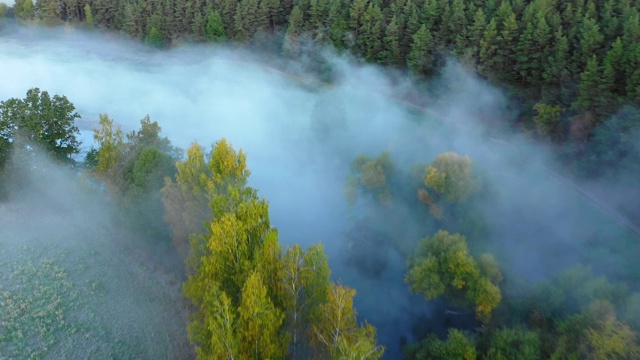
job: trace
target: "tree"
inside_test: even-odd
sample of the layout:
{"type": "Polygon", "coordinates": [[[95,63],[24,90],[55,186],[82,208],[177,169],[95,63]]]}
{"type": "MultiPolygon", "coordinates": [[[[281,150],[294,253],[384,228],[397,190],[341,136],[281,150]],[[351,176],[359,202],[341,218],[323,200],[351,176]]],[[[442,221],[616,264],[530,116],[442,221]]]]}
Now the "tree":
{"type": "Polygon", "coordinates": [[[145,41],[149,46],[158,48],[162,48],[166,46],[166,39],[165,37],[156,26],[151,26],[149,30],[146,38],[145,41]]]}
{"type": "Polygon", "coordinates": [[[369,5],[363,16],[363,20],[358,41],[357,42],[364,53],[365,57],[368,61],[379,61],[383,54],[384,17],[382,11],[378,5],[370,2],[369,5]]]}
{"type": "MultiPolygon", "coordinates": [[[[465,305],[469,304],[473,306],[479,319],[486,322],[490,319],[491,313],[501,300],[501,293],[497,283],[501,280],[501,276],[497,276],[495,269],[489,273],[485,273],[486,266],[479,266],[477,262],[469,253],[465,237],[459,234],[450,234],[441,230],[432,237],[425,238],[419,243],[417,251],[408,259],[408,271],[405,277],[405,281],[410,287],[412,292],[423,294],[428,301],[443,296],[455,304],[465,305]]],[[[484,259],[485,264],[491,262],[484,259]]],[[[485,258],[491,256],[487,254],[485,258]]]]}
{"type": "Polygon", "coordinates": [[[130,132],[123,140],[122,130],[106,115],[101,115],[100,128],[94,130],[94,138],[100,147],[98,147],[96,172],[105,183],[107,188],[114,196],[119,209],[117,213],[123,224],[149,239],[161,240],[168,239],[169,229],[162,221],[163,209],[160,190],[163,186],[165,177],[172,177],[175,173],[175,161],[180,155],[180,150],[173,147],[167,138],[160,137],[161,129],[157,122],[152,122],[148,115],[140,120],[140,130],[130,132]]]}
{"type": "Polygon", "coordinates": [[[320,245],[312,246],[305,252],[296,244],[283,255],[278,243],[277,231],[270,226],[267,201],[258,198],[256,190],[247,186],[249,172],[246,168],[246,156],[241,152],[236,152],[224,139],[215,144],[206,170],[199,146],[192,146],[188,159],[178,166],[177,182],[197,197],[204,193],[211,208],[211,220],[206,223],[207,232],[200,236],[192,236],[192,252],[189,262],[193,270],[183,288],[185,295],[193,302],[195,313],[188,329],[190,338],[196,344],[199,358],[284,358],[291,350],[293,358],[324,357],[328,354],[350,358],[378,359],[384,350],[376,344],[374,328],[369,325],[358,326],[352,303],[354,291],[341,286],[333,286],[329,281],[329,270],[326,257],[320,245]]]}
{"type": "Polygon", "coordinates": [[[412,360],[426,359],[441,360],[474,360],[478,357],[474,341],[463,332],[457,329],[449,329],[447,339],[441,340],[433,334],[430,334],[418,344],[414,344],[407,346],[404,350],[405,358],[412,360]]]}
{"type": "Polygon", "coordinates": [[[400,28],[399,28],[396,16],[394,15],[391,20],[385,31],[384,44],[385,52],[383,58],[384,63],[393,66],[399,66],[401,62],[400,57],[401,53],[400,36],[400,28]]]}
{"type": "Polygon", "coordinates": [[[73,162],[72,156],[80,152],[80,144],[76,137],[79,133],[74,120],[80,117],[75,111],[75,106],[64,96],[55,95],[51,97],[47,91],[42,91],[38,88],[28,89],[25,99],[19,99],[13,98],[0,102],[0,169],[6,162],[12,149],[17,146],[28,151],[33,147],[43,150],[52,158],[66,162],[73,162]]]}
{"type": "Polygon", "coordinates": [[[586,111],[592,111],[596,113],[601,109],[602,103],[602,95],[599,90],[602,83],[602,79],[599,64],[595,54],[593,55],[587,64],[586,68],[580,76],[580,82],[578,86],[579,94],[577,98],[572,105],[574,110],[585,112],[586,111]]]}
{"type": "Polygon", "coordinates": [[[99,173],[105,173],[117,163],[122,153],[123,149],[124,139],[121,127],[117,125],[114,130],[114,123],[113,119],[110,119],[107,114],[100,114],[99,128],[93,130],[94,134],[93,138],[96,142],[98,146],[97,163],[95,170],[99,173]]]}
{"type": "Polygon", "coordinates": [[[497,24],[494,18],[492,19],[486,28],[482,39],[480,43],[479,63],[478,68],[479,72],[484,75],[490,75],[495,68],[495,58],[498,51],[498,39],[497,24]]]}
{"type": "Polygon", "coordinates": [[[340,359],[378,359],[384,354],[384,348],[376,344],[375,337],[375,328],[368,324],[359,327],[356,320],[356,314],[353,308],[353,299],[356,291],[340,284],[333,284],[329,293],[328,302],[320,306],[321,315],[319,320],[314,326],[314,331],[317,337],[317,345],[323,348],[324,352],[318,351],[323,358],[340,359]]]}
{"type": "MultiPolygon", "coordinates": [[[[191,300],[197,310],[189,329],[190,338],[196,342],[200,357],[210,357],[214,355],[213,349],[221,349],[214,342],[236,344],[240,355],[252,357],[249,343],[245,340],[257,341],[256,325],[246,321],[257,312],[266,317],[261,320],[277,322],[280,316],[274,313],[265,296],[261,276],[255,274],[255,257],[260,251],[265,235],[270,228],[266,201],[258,199],[256,190],[246,186],[249,172],[246,168],[246,157],[241,151],[237,152],[223,139],[214,145],[208,166],[208,173],[204,175],[198,147],[192,148],[189,167],[184,166],[182,175],[191,176],[191,180],[177,180],[185,185],[203,184],[206,191],[204,195],[211,207],[212,218],[205,227],[209,230],[201,236],[192,236],[192,252],[189,262],[194,271],[184,286],[185,295],[191,300]],[[227,307],[240,312],[237,316],[227,315],[227,319],[236,318],[241,322],[232,327],[232,321],[216,322],[225,325],[224,340],[218,340],[209,325],[212,316],[231,311],[227,307]],[[233,336],[227,336],[229,331],[234,332],[233,336]],[[219,289],[215,293],[209,289],[219,289]]],[[[257,351],[274,355],[272,343],[266,340],[257,351]]]]}
{"type": "Polygon", "coordinates": [[[394,170],[394,166],[389,157],[389,153],[384,152],[376,158],[372,159],[367,156],[363,155],[358,156],[353,162],[351,166],[351,174],[348,176],[344,191],[345,198],[350,205],[354,205],[357,200],[360,191],[364,191],[375,196],[378,201],[384,204],[389,204],[392,200],[392,196],[388,185],[389,179],[392,175],[394,170]]]}
{"type": "Polygon", "coordinates": [[[433,54],[434,52],[434,48],[433,39],[430,32],[424,23],[413,37],[413,41],[410,52],[407,57],[407,65],[410,70],[417,74],[424,75],[432,75],[434,58],[433,54]]]}
{"type": "Polygon", "coordinates": [[[84,7],[85,17],[85,24],[89,27],[93,27],[94,25],[94,18],[92,12],[91,6],[87,3],[84,7]]]}
{"type": "Polygon", "coordinates": [[[579,314],[571,316],[560,323],[558,327],[560,335],[557,347],[551,358],[556,359],[575,358],[601,360],[610,359],[634,359],[640,357],[640,348],[637,343],[637,335],[627,324],[617,319],[613,306],[605,301],[597,301],[586,308],[579,314]]]}
{"type": "Polygon", "coordinates": [[[542,345],[540,333],[529,330],[523,327],[517,327],[515,328],[506,328],[498,329],[490,338],[490,343],[486,357],[491,359],[502,360],[514,359],[515,360],[536,360],[541,358],[541,353],[542,345]]]}
{"type": "Polygon", "coordinates": [[[430,165],[426,167],[424,175],[424,184],[428,187],[432,189],[445,200],[451,203],[458,202],[464,202],[473,194],[478,191],[479,185],[478,181],[474,175],[472,163],[469,157],[460,155],[454,152],[449,152],[438,155],[430,165]]]}
{"type": "Polygon", "coordinates": [[[327,302],[330,288],[329,278],[330,272],[327,258],[321,245],[313,245],[306,252],[297,244],[288,249],[282,260],[282,282],[285,310],[285,329],[291,338],[291,358],[296,359],[309,355],[311,346],[315,338],[311,326],[319,321],[320,315],[319,306],[327,302]]]}
{"type": "Polygon", "coordinates": [[[279,330],[284,317],[282,313],[273,304],[267,296],[267,289],[264,285],[258,272],[253,272],[248,278],[242,290],[242,298],[238,310],[240,323],[239,328],[239,332],[241,335],[241,341],[239,354],[241,358],[250,359],[276,359],[283,358],[286,353],[286,342],[279,330]]]}
{"type": "Polygon", "coordinates": [[[212,7],[207,10],[205,31],[204,35],[208,40],[216,42],[220,42],[226,40],[226,33],[223,24],[222,19],[218,11],[214,11],[212,7]]]}
{"type": "Polygon", "coordinates": [[[55,25],[60,22],[59,9],[58,2],[55,0],[39,0],[35,3],[37,17],[46,25],[55,25]]]}
{"type": "Polygon", "coordinates": [[[560,122],[562,111],[561,107],[557,105],[550,105],[542,103],[537,103],[533,109],[538,113],[534,118],[534,122],[536,126],[536,130],[540,135],[549,137],[557,142],[560,138],[562,130],[560,122]]]}
{"type": "Polygon", "coordinates": [[[204,222],[212,218],[212,211],[209,205],[210,194],[208,185],[211,174],[202,148],[199,144],[195,143],[187,151],[187,157],[184,161],[176,163],[177,173],[174,181],[170,178],[165,179],[165,184],[162,190],[162,198],[165,210],[164,219],[172,228],[172,240],[180,257],[184,260],[188,257],[189,247],[189,240],[191,236],[196,237],[202,236],[205,232],[204,222]]]}
{"type": "Polygon", "coordinates": [[[17,18],[21,20],[32,20],[35,14],[35,8],[34,4],[32,0],[16,0],[14,7],[14,12],[17,18]]]}
{"type": "Polygon", "coordinates": [[[286,32],[283,44],[283,49],[284,53],[290,56],[299,56],[301,49],[301,36],[304,27],[303,14],[299,7],[295,6],[292,11],[289,20],[289,25],[286,32]]]}
{"type": "Polygon", "coordinates": [[[591,60],[592,56],[600,55],[600,49],[604,40],[604,36],[601,34],[599,25],[593,18],[585,17],[580,28],[580,34],[581,36],[579,44],[579,56],[576,60],[580,67],[581,68],[591,60]]]}

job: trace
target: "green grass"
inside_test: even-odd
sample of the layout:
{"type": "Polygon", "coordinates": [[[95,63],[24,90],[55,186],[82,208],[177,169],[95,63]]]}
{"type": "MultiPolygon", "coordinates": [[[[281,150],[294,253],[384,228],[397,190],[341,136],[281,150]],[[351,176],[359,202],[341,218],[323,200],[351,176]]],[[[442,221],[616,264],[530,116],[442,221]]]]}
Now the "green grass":
{"type": "Polygon", "coordinates": [[[25,247],[21,257],[2,267],[3,269],[8,268],[8,272],[0,276],[0,357],[10,359],[22,358],[29,359],[40,359],[50,351],[61,339],[72,336],[77,333],[79,324],[75,324],[70,321],[70,313],[81,307],[81,300],[78,295],[76,287],[68,279],[67,273],[54,258],[43,258],[39,259],[27,258],[27,254],[34,254],[34,249],[25,247]]]}
{"type": "Polygon", "coordinates": [[[0,205],[0,306],[0,360],[9,359],[180,359],[193,357],[193,349],[186,338],[185,301],[181,294],[181,283],[170,271],[163,267],[163,259],[153,258],[154,249],[143,246],[141,240],[124,233],[108,220],[96,219],[95,211],[79,210],[43,212],[29,208],[0,205]]]}

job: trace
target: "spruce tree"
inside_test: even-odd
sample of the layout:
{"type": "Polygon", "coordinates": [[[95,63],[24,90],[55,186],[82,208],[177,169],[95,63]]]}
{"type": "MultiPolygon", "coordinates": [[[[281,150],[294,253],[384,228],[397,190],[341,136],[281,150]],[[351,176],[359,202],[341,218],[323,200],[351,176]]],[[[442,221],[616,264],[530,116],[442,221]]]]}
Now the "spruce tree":
{"type": "Polygon", "coordinates": [[[413,42],[410,53],[407,58],[407,67],[414,73],[422,75],[429,75],[433,73],[433,63],[434,59],[433,52],[433,38],[427,27],[423,24],[413,37],[413,42]]]}

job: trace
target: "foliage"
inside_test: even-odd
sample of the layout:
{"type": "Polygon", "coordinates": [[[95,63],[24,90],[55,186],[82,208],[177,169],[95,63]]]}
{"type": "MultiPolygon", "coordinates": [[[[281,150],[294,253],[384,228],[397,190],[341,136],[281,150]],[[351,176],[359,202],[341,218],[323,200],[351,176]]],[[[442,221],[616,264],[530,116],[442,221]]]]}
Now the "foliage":
{"type": "Polygon", "coordinates": [[[542,344],[539,332],[529,330],[523,327],[517,327],[515,328],[502,328],[497,330],[490,340],[490,345],[486,357],[491,359],[502,360],[512,359],[515,360],[535,360],[541,358],[541,352],[542,344]]]}
{"type": "MultiPolygon", "coordinates": [[[[184,294],[193,303],[195,311],[188,329],[191,340],[196,343],[199,358],[283,358],[290,354],[295,358],[326,354],[372,359],[380,358],[384,350],[375,343],[375,329],[369,325],[358,326],[352,304],[353,290],[329,282],[329,270],[326,257],[321,246],[312,246],[305,252],[296,244],[283,254],[278,244],[277,231],[270,226],[267,201],[258,198],[257,191],[247,185],[249,171],[246,167],[246,156],[240,151],[236,152],[224,139],[214,145],[208,165],[204,161],[200,147],[196,144],[189,149],[189,156],[179,167],[176,184],[167,181],[164,195],[185,193],[187,198],[176,196],[177,202],[169,209],[190,208],[181,198],[200,206],[204,203],[198,198],[207,199],[211,209],[211,218],[206,224],[207,233],[191,236],[192,249],[189,261],[192,272],[184,286],[184,294]]],[[[169,217],[180,223],[173,214],[169,217]]]]}
{"type": "Polygon", "coordinates": [[[160,191],[164,185],[165,177],[171,177],[176,173],[175,162],[180,151],[172,146],[167,138],[160,137],[161,127],[147,116],[140,121],[140,129],[127,134],[125,139],[120,127],[104,113],[100,117],[99,128],[94,129],[94,139],[99,146],[96,157],[97,163],[94,170],[98,177],[103,180],[114,195],[121,210],[120,215],[122,220],[132,228],[151,238],[160,239],[166,237],[168,230],[162,221],[163,209],[162,197],[160,191]]]}
{"type": "Polygon", "coordinates": [[[562,134],[562,129],[560,121],[560,117],[562,113],[562,108],[558,105],[550,105],[542,103],[538,103],[533,108],[537,113],[533,120],[536,126],[536,130],[540,135],[548,137],[554,140],[559,140],[562,134]]]}
{"type": "Polygon", "coordinates": [[[424,184],[433,190],[446,201],[451,203],[458,202],[464,202],[473,194],[478,191],[479,185],[473,174],[472,161],[466,156],[463,157],[453,152],[449,152],[438,155],[430,165],[426,167],[424,177],[424,184]]]}
{"type": "Polygon", "coordinates": [[[640,356],[640,348],[637,343],[636,334],[627,324],[617,319],[612,305],[605,301],[597,301],[586,308],[579,314],[571,316],[562,322],[559,326],[560,335],[557,347],[551,358],[556,359],[572,358],[593,359],[632,359],[640,356]]]}
{"type": "Polygon", "coordinates": [[[356,316],[353,306],[353,297],[356,291],[340,285],[333,285],[329,293],[329,299],[327,303],[320,306],[320,318],[314,329],[318,341],[326,350],[329,358],[336,359],[379,359],[382,355],[385,349],[375,344],[375,328],[367,324],[362,327],[358,328],[356,320],[356,316]]]}
{"type": "Polygon", "coordinates": [[[56,18],[60,21],[86,23],[120,31],[158,47],[189,40],[221,42],[232,39],[242,42],[255,41],[255,37],[277,44],[289,55],[303,56],[299,43],[304,38],[362,56],[367,61],[398,66],[425,75],[435,74],[446,56],[454,55],[484,76],[509,86],[532,103],[549,103],[550,98],[557,99],[562,110],[561,119],[574,115],[571,108],[580,112],[591,111],[600,120],[616,110],[617,104],[632,103],[639,104],[640,58],[638,54],[639,19],[634,1],[581,1],[575,4],[558,1],[534,0],[497,1],[471,0],[444,0],[389,2],[370,2],[362,0],[293,2],[280,0],[227,0],[212,2],[201,0],[170,0],[148,2],[143,0],[97,0],[78,5],[76,0],[45,1],[17,0],[14,9],[16,18],[27,21],[56,18]],[[284,34],[284,42],[273,34],[284,34]]]}
{"type": "Polygon", "coordinates": [[[394,170],[394,166],[389,157],[389,153],[384,152],[374,159],[364,155],[358,156],[353,162],[351,166],[351,172],[347,179],[344,191],[345,198],[350,205],[354,205],[360,192],[373,195],[378,202],[385,204],[389,204],[392,200],[392,195],[389,186],[389,182],[394,170]]]}
{"type": "Polygon", "coordinates": [[[477,352],[474,340],[462,331],[455,329],[449,329],[447,339],[442,341],[433,334],[430,334],[418,344],[413,344],[405,348],[404,354],[406,359],[413,360],[423,359],[446,360],[475,360],[477,357],[477,352]]]}
{"type": "Polygon", "coordinates": [[[479,319],[485,322],[489,320],[493,309],[498,305],[501,299],[501,293],[497,284],[502,278],[493,259],[488,255],[483,255],[482,266],[469,254],[465,237],[459,234],[450,234],[445,231],[440,231],[432,237],[424,238],[419,244],[416,253],[409,258],[408,270],[405,280],[410,287],[412,292],[423,294],[428,301],[443,296],[455,303],[463,305],[468,304],[473,306],[479,319]]]}
{"type": "Polygon", "coordinates": [[[37,148],[47,152],[50,157],[63,161],[72,162],[72,156],[79,152],[79,143],[76,137],[80,132],[74,123],[75,119],[80,117],[75,111],[74,105],[64,96],[55,95],[51,97],[47,91],[41,91],[37,88],[28,89],[25,99],[19,99],[13,98],[0,102],[0,169],[5,165],[14,146],[19,146],[28,151],[32,148],[37,148]]]}

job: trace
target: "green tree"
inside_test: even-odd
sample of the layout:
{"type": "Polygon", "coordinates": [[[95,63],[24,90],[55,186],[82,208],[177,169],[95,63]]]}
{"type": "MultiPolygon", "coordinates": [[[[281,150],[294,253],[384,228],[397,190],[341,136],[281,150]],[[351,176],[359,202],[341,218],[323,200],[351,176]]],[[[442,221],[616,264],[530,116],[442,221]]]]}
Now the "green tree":
{"type": "Polygon", "coordinates": [[[496,60],[498,68],[498,75],[501,79],[509,81],[509,80],[513,80],[513,67],[515,64],[518,33],[518,26],[514,12],[510,12],[506,17],[502,24],[502,30],[497,38],[498,42],[497,43],[498,49],[497,51],[498,59],[496,60]]]}
{"type": "Polygon", "coordinates": [[[506,328],[498,329],[490,338],[490,344],[485,357],[497,360],[536,360],[542,357],[541,348],[542,350],[542,342],[539,332],[529,330],[523,327],[517,327],[515,328],[506,328]]]}
{"type": "Polygon", "coordinates": [[[170,178],[165,179],[165,184],[162,190],[165,212],[163,220],[171,226],[173,243],[182,259],[186,259],[189,251],[189,238],[202,236],[205,232],[204,222],[212,217],[212,211],[209,205],[210,194],[208,185],[211,174],[201,146],[195,142],[187,151],[187,157],[184,161],[176,163],[177,173],[174,181],[170,178]]]}
{"type": "Polygon", "coordinates": [[[488,76],[492,73],[496,65],[496,55],[498,51],[498,37],[497,24],[494,18],[492,19],[486,28],[482,39],[480,43],[479,64],[478,69],[481,74],[488,76]]]}
{"type": "Polygon", "coordinates": [[[14,12],[17,18],[21,20],[32,20],[35,15],[35,8],[34,4],[32,0],[16,0],[14,7],[14,12]]]}
{"type": "Polygon", "coordinates": [[[424,75],[429,75],[433,73],[434,49],[433,39],[430,32],[424,23],[413,37],[413,40],[410,52],[407,57],[407,65],[410,70],[417,74],[424,75]]]}
{"type": "Polygon", "coordinates": [[[405,358],[412,360],[426,359],[441,360],[474,360],[478,357],[474,341],[463,332],[457,329],[449,329],[447,339],[441,340],[433,334],[430,334],[418,344],[411,344],[404,349],[405,358]]]}
{"type": "Polygon", "coordinates": [[[353,162],[351,166],[351,172],[347,179],[344,191],[345,198],[350,205],[354,205],[357,200],[359,192],[364,191],[369,194],[374,195],[377,200],[384,204],[388,204],[392,201],[392,197],[389,186],[389,179],[392,175],[394,171],[394,166],[389,157],[389,154],[385,152],[374,159],[364,155],[358,156],[353,162]]]}
{"type": "Polygon", "coordinates": [[[375,328],[366,323],[362,326],[358,326],[355,311],[353,307],[353,299],[356,291],[345,286],[334,284],[329,292],[328,302],[320,306],[321,316],[313,328],[317,338],[317,343],[324,351],[319,350],[317,354],[324,358],[339,359],[378,359],[384,354],[384,348],[376,344],[375,335],[375,328]]]}
{"type": "Polygon", "coordinates": [[[384,43],[385,52],[383,58],[383,63],[393,66],[400,66],[401,60],[400,30],[396,16],[394,15],[386,28],[385,32],[384,43]]]}
{"type": "Polygon", "coordinates": [[[285,329],[291,338],[291,358],[296,359],[310,354],[309,349],[316,337],[311,328],[320,318],[320,305],[327,302],[330,288],[328,260],[321,245],[313,245],[306,252],[297,244],[288,249],[283,258],[282,282],[286,313],[285,322],[285,329]]]}
{"type": "Polygon", "coordinates": [[[91,6],[87,3],[84,7],[85,19],[85,24],[89,27],[93,27],[94,25],[94,18],[92,12],[91,6]]]}
{"type": "Polygon", "coordinates": [[[238,310],[240,323],[239,330],[242,339],[239,353],[241,358],[250,359],[276,359],[283,358],[286,353],[286,344],[283,337],[279,332],[280,326],[284,317],[282,313],[273,304],[267,295],[267,289],[263,283],[259,272],[253,272],[248,278],[242,290],[242,298],[238,310]]]}
{"type": "Polygon", "coordinates": [[[370,3],[363,16],[362,26],[359,32],[360,34],[357,42],[363,51],[365,56],[365,59],[369,61],[379,61],[383,54],[384,17],[382,11],[378,5],[373,3],[370,3]]]}
{"type": "Polygon", "coordinates": [[[473,167],[472,162],[469,157],[460,155],[454,152],[449,152],[438,155],[430,165],[426,167],[424,177],[424,184],[428,187],[432,189],[445,200],[452,203],[457,202],[465,202],[468,198],[479,190],[479,183],[473,172],[473,167]]]}
{"type": "MultiPolygon", "coordinates": [[[[494,274],[482,272],[487,267],[480,267],[477,262],[469,253],[465,237],[459,234],[450,234],[445,231],[440,231],[431,238],[427,237],[421,241],[415,254],[409,258],[408,272],[405,277],[405,281],[410,287],[412,292],[423,294],[428,301],[443,296],[455,304],[464,305],[470,304],[474,307],[477,317],[485,322],[489,320],[493,309],[497,306],[501,299],[501,292],[496,283],[502,278],[494,274]]],[[[485,258],[490,256],[485,254],[485,258]]]]}
{"type": "Polygon", "coordinates": [[[580,28],[580,36],[578,56],[576,59],[579,68],[583,68],[586,64],[588,67],[588,63],[593,55],[599,56],[604,37],[600,31],[600,27],[596,20],[585,16],[580,28]]]}
{"type": "Polygon", "coordinates": [[[560,120],[562,110],[559,105],[550,105],[542,103],[537,103],[533,108],[537,113],[533,119],[538,133],[543,136],[549,137],[557,142],[562,134],[562,130],[560,120]]]}
{"type": "Polygon", "coordinates": [[[609,359],[634,359],[640,357],[640,348],[637,343],[637,335],[627,324],[617,319],[613,306],[605,301],[596,301],[579,314],[571,316],[559,324],[559,333],[558,346],[550,359],[560,359],[573,358],[602,360],[609,359]]]}
{"type": "Polygon", "coordinates": [[[283,52],[290,56],[299,56],[301,49],[301,36],[303,32],[304,26],[304,21],[303,14],[300,8],[297,5],[292,11],[289,20],[289,25],[286,32],[283,44],[283,52]]]}
{"type": "Polygon", "coordinates": [[[167,42],[165,37],[160,31],[157,27],[153,26],[149,28],[145,41],[148,45],[152,47],[161,48],[165,47],[167,42]]]}
{"type": "Polygon", "coordinates": [[[17,146],[27,150],[31,147],[39,148],[47,153],[50,157],[67,162],[72,162],[72,156],[80,152],[80,144],[76,137],[79,133],[74,120],[80,117],[75,111],[75,107],[65,96],[55,95],[51,97],[47,91],[42,91],[38,88],[28,89],[25,99],[13,98],[0,102],[0,168],[5,164],[11,149],[17,146]]]}
{"type": "Polygon", "coordinates": [[[93,137],[98,146],[97,163],[95,170],[100,173],[105,173],[108,171],[118,162],[123,150],[124,138],[120,125],[115,125],[113,119],[110,119],[107,114],[100,114],[99,128],[93,130],[94,133],[93,137]]]}
{"type": "Polygon", "coordinates": [[[596,55],[593,55],[589,61],[580,77],[580,82],[578,86],[579,95],[572,105],[573,109],[584,112],[587,111],[592,111],[596,113],[601,109],[602,103],[602,95],[600,92],[600,87],[602,83],[602,79],[599,64],[596,55]]]}
{"type": "Polygon", "coordinates": [[[211,7],[207,10],[205,31],[204,35],[208,40],[216,42],[220,42],[226,40],[226,33],[224,28],[222,19],[218,11],[214,11],[211,7]]]}

